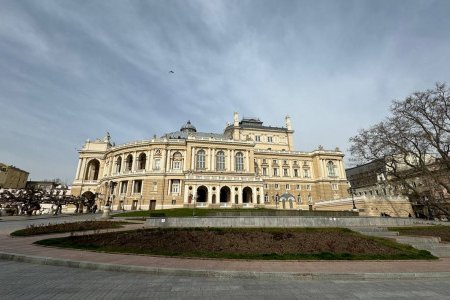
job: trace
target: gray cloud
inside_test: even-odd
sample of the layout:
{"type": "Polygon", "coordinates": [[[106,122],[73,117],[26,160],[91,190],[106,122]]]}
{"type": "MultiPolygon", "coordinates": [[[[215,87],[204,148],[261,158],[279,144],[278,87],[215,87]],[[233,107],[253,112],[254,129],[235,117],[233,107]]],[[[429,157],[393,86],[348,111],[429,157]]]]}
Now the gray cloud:
{"type": "Polygon", "coordinates": [[[267,125],[282,126],[285,114],[291,115],[294,124],[296,149],[311,150],[321,143],[330,149],[338,146],[346,150],[349,139],[356,131],[382,119],[386,114],[391,100],[403,98],[413,91],[431,87],[437,81],[449,81],[450,41],[448,37],[449,20],[446,15],[450,7],[447,1],[385,1],[88,1],[10,1],[2,0],[0,14],[0,102],[3,114],[0,120],[0,160],[30,171],[32,179],[60,177],[70,182],[73,178],[77,160],[76,148],[80,148],[85,140],[102,136],[108,130],[116,142],[121,143],[147,138],[178,129],[188,118],[202,131],[221,132],[227,121],[231,121],[233,111],[239,111],[241,115],[260,117],[267,125]]]}

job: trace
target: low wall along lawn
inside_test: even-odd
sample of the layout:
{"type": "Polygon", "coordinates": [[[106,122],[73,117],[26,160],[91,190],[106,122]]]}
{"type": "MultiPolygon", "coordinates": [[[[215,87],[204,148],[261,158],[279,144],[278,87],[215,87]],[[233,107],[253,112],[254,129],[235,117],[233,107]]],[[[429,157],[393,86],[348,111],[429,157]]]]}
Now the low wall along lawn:
{"type": "Polygon", "coordinates": [[[166,217],[148,218],[144,226],[151,228],[162,227],[182,228],[185,227],[236,227],[284,228],[307,227],[354,227],[377,226],[385,227],[386,226],[410,226],[418,224],[428,224],[432,225],[442,223],[438,222],[412,218],[391,218],[369,217],[287,217],[267,216],[247,217],[196,217],[188,218],[166,217]]]}

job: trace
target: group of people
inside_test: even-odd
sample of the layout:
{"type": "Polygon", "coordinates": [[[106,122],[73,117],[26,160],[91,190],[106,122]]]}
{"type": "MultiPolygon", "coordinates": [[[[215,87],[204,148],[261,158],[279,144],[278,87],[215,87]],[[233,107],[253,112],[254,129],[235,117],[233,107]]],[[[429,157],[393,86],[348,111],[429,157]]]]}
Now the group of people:
{"type": "Polygon", "coordinates": [[[97,209],[94,199],[88,199],[85,197],[80,196],[78,197],[67,195],[63,192],[59,191],[49,191],[26,189],[19,189],[15,190],[11,189],[0,189],[0,213],[6,215],[30,215],[28,216],[44,213],[50,213],[54,215],[61,214],[63,205],[73,204],[76,208],[75,213],[83,213],[83,207],[86,207],[88,212],[95,212],[97,209]]]}

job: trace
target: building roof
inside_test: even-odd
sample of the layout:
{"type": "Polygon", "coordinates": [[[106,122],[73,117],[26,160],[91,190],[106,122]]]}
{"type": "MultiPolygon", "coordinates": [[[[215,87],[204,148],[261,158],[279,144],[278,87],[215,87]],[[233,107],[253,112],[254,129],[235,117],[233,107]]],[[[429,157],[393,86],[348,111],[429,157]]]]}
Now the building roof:
{"type": "Polygon", "coordinates": [[[201,138],[227,139],[227,137],[223,134],[211,133],[201,132],[197,132],[197,131],[194,125],[189,121],[181,127],[179,131],[172,132],[164,134],[161,138],[174,139],[187,139],[189,135],[190,136],[201,138]]]}

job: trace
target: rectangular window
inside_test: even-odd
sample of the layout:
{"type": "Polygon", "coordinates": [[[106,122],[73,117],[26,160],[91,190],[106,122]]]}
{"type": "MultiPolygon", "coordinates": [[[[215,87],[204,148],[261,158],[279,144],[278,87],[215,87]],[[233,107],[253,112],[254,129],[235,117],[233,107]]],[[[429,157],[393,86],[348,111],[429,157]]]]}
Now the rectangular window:
{"type": "Polygon", "coordinates": [[[255,136],[255,141],[260,142],[260,136],[258,135],[255,136]]]}
{"type": "Polygon", "coordinates": [[[265,194],[264,197],[264,201],[265,203],[269,202],[269,198],[268,194],[265,194]]]}
{"type": "Polygon", "coordinates": [[[135,180],[134,182],[133,193],[141,193],[142,189],[142,180],[135,180]]]}
{"type": "Polygon", "coordinates": [[[172,180],[172,186],[171,190],[172,194],[178,194],[180,189],[180,180],[172,180]]]}
{"type": "Polygon", "coordinates": [[[334,190],[338,190],[338,185],[336,184],[332,184],[332,189],[334,190]]]}
{"type": "Polygon", "coordinates": [[[158,188],[157,183],[158,182],[153,182],[153,191],[156,192],[158,188]]]}
{"type": "Polygon", "coordinates": [[[129,182],[125,181],[122,181],[121,188],[121,194],[125,194],[127,191],[127,183],[129,182]]]}
{"type": "Polygon", "coordinates": [[[275,189],[279,189],[279,184],[275,184],[275,189]]]}
{"type": "Polygon", "coordinates": [[[294,176],[297,177],[298,177],[299,173],[298,175],[298,169],[294,169],[294,176]]]}
{"type": "Polygon", "coordinates": [[[272,143],[273,141],[273,140],[272,136],[268,136],[267,139],[268,143],[272,143]]]}
{"type": "Polygon", "coordinates": [[[289,173],[287,168],[284,168],[283,171],[283,175],[285,176],[289,176],[289,173]]]}
{"type": "Polygon", "coordinates": [[[262,163],[265,164],[267,163],[266,159],[263,159],[262,163]]]}
{"type": "Polygon", "coordinates": [[[265,168],[262,168],[262,172],[263,174],[261,175],[266,176],[267,176],[267,168],[263,167],[265,168]]]}
{"type": "Polygon", "coordinates": [[[264,184],[264,189],[267,189],[268,188],[268,184],[264,184]]]}
{"type": "Polygon", "coordinates": [[[310,170],[308,169],[304,169],[304,177],[306,178],[310,178],[310,170]]]}
{"type": "Polygon", "coordinates": [[[301,195],[298,195],[297,200],[297,201],[299,204],[303,202],[302,201],[301,195]]]}
{"type": "Polygon", "coordinates": [[[299,184],[296,185],[296,190],[301,190],[301,185],[299,184]]]}
{"type": "Polygon", "coordinates": [[[278,176],[278,168],[274,168],[273,171],[273,176],[278,176]]]}
{"type": "Polygon", "coordinates": [[[177,170],[181,169],[181,161],[173,161],[173,169],[177,170]]]}
{"type": "Polygon", "coordinates": [[[310,191],[311,189],[311,185],[309,184],[306,185],[306,190],[310,191]]]}
{"type": "Polygon", "coordinates": [[[286,190],[290,190],[290,184],[286,184],[285,186],[286,190]]]}
{"type": "Polygon", "coordinates": [[[272,163],[273,165],[277,165],[277,160],[273,160],[272,163]]]}
{"type": "Polygon", "coordinates": [[[160,170],[160,159],[158,158],[154,160],[154,162],[153,169],[156,170],[160,170]]]}
{"type": "Polygon", "coordinates": [[[287,159],[286,161],[285,159],[283,162],[284,165],[287,165],[288,163],[287,159]]]}

